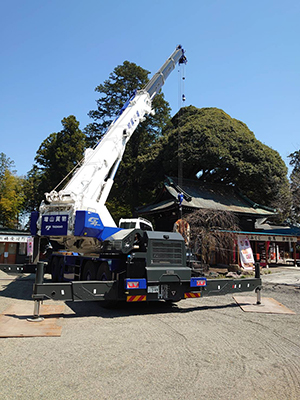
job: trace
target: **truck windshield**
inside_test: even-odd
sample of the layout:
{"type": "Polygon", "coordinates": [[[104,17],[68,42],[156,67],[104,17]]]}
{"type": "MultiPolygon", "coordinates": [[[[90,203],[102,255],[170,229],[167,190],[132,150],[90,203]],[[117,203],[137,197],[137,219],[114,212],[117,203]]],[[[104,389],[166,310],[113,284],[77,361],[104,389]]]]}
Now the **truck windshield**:
{"type": "Polygon", "coordinates": [[[120,224],[120,228],[127,229],[132,229],[136,227],[136,226],[135,222],[123,222],[120,224]]]}

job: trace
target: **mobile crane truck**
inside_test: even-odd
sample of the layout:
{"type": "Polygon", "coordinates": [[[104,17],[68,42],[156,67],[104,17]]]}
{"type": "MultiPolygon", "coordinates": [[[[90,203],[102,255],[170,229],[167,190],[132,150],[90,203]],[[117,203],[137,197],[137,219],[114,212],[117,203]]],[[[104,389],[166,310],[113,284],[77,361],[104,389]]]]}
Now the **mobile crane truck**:
{"type": "Polygon", "coordinates": [[[34,315],[37,319],[39,315],[40,302],[45,299],[69,301],[103,301],[108,302],[125,301],[129,302],[162,300],[174,302],[187,298],[195,298],[204,295],[218,295],[255,290],[260,292],[261,282],[258,269],[254,278],[240,279],[208,280],[202,276],[195,276],[191,267],[187,262],[185,241],[182,236],[175,232],[154,232],[146,221],[136,224],[130,230],[117,227],[105,204],[127,143],[140,122],[144,120],[146,115],[153,113],[152,100],[160,90],[168,76],[178,63],[186,63],[185,51],[178,45],[172,54],[144,88],[135,92],[122,108],[102,139],[94,148],[86,150],[83,162],[63,189],[58,192],[54,190],[45,194],[46,200],[42,202],[38,212],[33,212],[31,218],[31,233],[38,237],[45,237],[65,248],[64,252],[52,252],[47,267],[52,276],[52,282],[43,282],[44,264],[38,263],[33,293],[35,302],[34,315]]]}

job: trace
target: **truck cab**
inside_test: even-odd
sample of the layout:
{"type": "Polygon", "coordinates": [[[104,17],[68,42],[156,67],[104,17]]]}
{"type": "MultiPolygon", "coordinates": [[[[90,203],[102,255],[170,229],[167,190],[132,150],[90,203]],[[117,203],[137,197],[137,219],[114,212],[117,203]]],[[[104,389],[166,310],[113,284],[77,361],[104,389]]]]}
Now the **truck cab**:
{"type": "Polygon", "coordinates": [[[126,229],[140,229],[144,231],[154,231],[153,226],[151,222],[143,218],[139,218],[121,218],[119,221],[119,228],[126,229]]]}

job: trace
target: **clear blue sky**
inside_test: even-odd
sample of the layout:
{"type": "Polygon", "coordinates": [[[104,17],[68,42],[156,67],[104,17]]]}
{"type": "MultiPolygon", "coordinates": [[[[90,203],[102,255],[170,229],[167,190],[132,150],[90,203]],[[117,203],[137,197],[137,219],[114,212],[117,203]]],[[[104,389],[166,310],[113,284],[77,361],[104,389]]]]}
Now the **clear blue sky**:
{"type": "MultiPolygon", "coordinates": [[[[62,129],[61,120],[71,114],[75,115],[82,129],[91,121],[87,115],[88,111],[96,108],[97,93],[93,89],[106,79],[116,66],[127,60],[155,73],[179,43],[185,48],[187,59],[185,87],[186,105],[221,108],[232,117],[243,121],[260,141],[278,151],[287,165],[289,153],[300,149],[299,122],[300,98],[300,0],[254,0],[250,1],[238,0],[151,0],[104,1],[98,0],[0,0],[1,73],[0,78],[0,125],[1,143],[0,150],[14,161],[18,175],[26,174],[32,166],[37,149],[47,136],[62,129]]],[[[172,115],[176,113],[180,104],[179,95],[179,75],[176,69],[168,79],[163,89],[166,99],[172,107],[172,115]]]]}

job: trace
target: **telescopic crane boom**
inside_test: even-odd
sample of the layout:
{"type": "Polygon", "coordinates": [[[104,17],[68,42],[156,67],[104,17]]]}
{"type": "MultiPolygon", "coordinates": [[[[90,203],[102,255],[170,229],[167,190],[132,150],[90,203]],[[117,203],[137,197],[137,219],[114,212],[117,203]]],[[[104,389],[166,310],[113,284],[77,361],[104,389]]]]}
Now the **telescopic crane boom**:
{"type": "Polygon", "coordinates": [[[119,230],[105,205],[112,186],[115,175],[124,153],[126,145],[140,122],[144,120],[147,115],[155,113],[152,109],[152,100],[162,87],[165,81],[177,64],[187,63],[182,46],[178,46],[164,64],[143,89],[135,92],[122,108],[117,116],[110,126],[102,139],[94,149],[90,148],[86,150],[83,162],[63,189],[58,192],[54,190],[45,194],[46,200],[41,203],[39,212],[32,215],[32,233],[41,236],[46,236],[73,251],[96,252],[100,247],[100,242],[119,230]]]}

